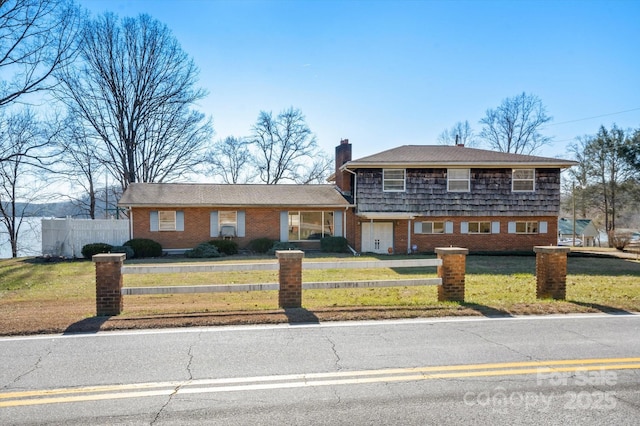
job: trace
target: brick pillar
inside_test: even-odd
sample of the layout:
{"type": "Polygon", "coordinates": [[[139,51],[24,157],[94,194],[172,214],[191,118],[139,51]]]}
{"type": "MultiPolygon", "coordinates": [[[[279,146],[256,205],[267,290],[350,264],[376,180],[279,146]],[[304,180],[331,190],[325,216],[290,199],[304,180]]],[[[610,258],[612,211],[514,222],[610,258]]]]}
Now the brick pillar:
{"type": "Polygon", "coordinates": [[[442,265],[437,267],[438,277],[442,279],[442,283],[438,288],[438,301],[459,301],[464,302],[465,292],[465,283],[466,257],[468,253],[468,249],[455,247],[447,248],[435,248],[435,253],[437,254],[437,258],[442,260],[442,265]]]}
{"type": "Polygon", "coordinates": [[[96,316],[108,316],[120,314],[123,309],[123,299],[121,291],[123,284],[123,280],[121,270],[126,254],[122,253],[117,253],[113,254],[98,254],[93,256],[92,259],[95,264],[96,278],[96,316]]]}
{"type": "Polygon", "coordinates": [[[302,300],[302,260],[304,256],[304,252],[299,250],[280,250],[275,253],[279,261],[279,307],[284,308],[300,308],[302,300]]]}
{"type": "Polygon", "coordinates": [[[546,246],[535,246],[534,251],[536,254],[536,272],[537,288],[536,295],[538,299],[550,298],[554,299],[565,300],[566,296],[567,253],[571,251],[569,247],[546,246]]]}

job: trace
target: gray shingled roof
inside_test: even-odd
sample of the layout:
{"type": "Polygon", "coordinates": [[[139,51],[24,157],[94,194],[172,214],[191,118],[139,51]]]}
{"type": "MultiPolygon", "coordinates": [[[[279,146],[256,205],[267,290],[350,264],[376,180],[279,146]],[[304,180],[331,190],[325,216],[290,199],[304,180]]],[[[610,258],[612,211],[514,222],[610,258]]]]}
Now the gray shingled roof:
{"type": "Polygon", "coordinates": [[[337,191],[333,185],[286,185],[242,184],[235,185],[227,184],[196,184],[174,183],[133,183],[126,189],[119,202],[119,206],[141,207],[164,206],[197,207],[211,206],[224,207],[326,207],[343,208],[349,206],[348,201],[337,191]]]}
{"type": "Polygon", "coordinates": [[[436,167],[459,166],[482,167],[506,167],[519,166],[564,168],[577,164],[573,161],[553,158],[498,152],[494,151],[457,146],[421,145],[405,145],[348,162],[342,168],[357,168],[380,167],[394,166],[403,167],[436,167]]]}

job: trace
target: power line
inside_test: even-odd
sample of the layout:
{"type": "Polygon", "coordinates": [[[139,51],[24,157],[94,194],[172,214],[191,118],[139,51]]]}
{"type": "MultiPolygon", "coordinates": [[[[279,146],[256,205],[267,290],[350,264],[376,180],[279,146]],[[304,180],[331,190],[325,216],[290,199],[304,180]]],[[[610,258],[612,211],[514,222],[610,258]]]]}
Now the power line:
{"type": "Polygon", "coordinates": [[[573,123],[583,121],[610,116],[629,112],[638,111],[640,110],[640,107],[636,108],[635,108],[627,110],[611,113],[604,114],[595,116],[578,119],[561,122],[548,124],[545,127],[557,126],[558,125],[573,123]]]}

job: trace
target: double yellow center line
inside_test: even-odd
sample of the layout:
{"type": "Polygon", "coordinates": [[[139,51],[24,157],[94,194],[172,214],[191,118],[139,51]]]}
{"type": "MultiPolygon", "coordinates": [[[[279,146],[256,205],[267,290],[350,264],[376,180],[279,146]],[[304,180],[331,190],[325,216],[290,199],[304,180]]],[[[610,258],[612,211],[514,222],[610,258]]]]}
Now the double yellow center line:
{"type": "Polygon", "coordinates": [[[613,370],[640,369],[640,358],[603,358],[597,359],[539,361],[439,366],[317,373],[247,377],[157,382],[99,386],[62,388],[0,393],[0,408],[34,405],[107,400],[188,394],[230,392],[361,384],[415,381],[439,379],[523,375],[613,370]]]}

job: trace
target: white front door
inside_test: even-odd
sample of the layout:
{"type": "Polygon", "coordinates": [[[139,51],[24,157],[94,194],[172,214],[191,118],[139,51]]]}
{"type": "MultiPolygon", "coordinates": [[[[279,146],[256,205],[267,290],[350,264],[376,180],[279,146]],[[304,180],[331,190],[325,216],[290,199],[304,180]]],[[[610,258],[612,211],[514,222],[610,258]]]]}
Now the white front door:
{"type": "Polygon", "coordinates": [[[393,253],[393,222],[362,222],[362,252],[369,252],[383,254],[388,254],[390,248],[393,253]]]}

